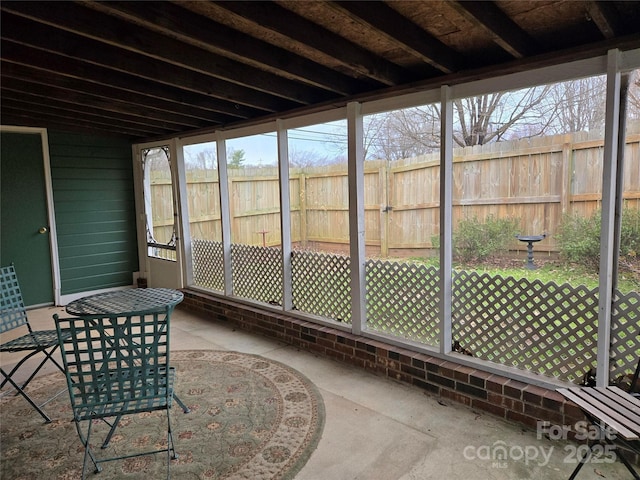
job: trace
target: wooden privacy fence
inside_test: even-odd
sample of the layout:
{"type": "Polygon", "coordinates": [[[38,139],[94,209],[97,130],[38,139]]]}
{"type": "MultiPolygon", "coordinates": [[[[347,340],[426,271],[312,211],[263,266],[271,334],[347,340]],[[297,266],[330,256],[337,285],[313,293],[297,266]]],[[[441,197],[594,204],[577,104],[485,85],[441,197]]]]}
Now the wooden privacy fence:
{"type": "MultiPolygon", "coordinates": [[[[463,218],[512,217],[520,220],[520,233],[530,235],[547,233],[548,238],[536,245],[536,251],[557,252],[555,236],[564,214],[590,215],[600,208],[603,159],[603,139],[591,139],[585,133],[499,143],[454,150],[453,183],[453,228],[463,218]]],[[[365,239],[368,253],[384,256],[410,256],[427,254],[433,247],[432,239],[439,234],[439,197],[440,179],[439,154],[433,154],[395,162],[367,161],[365,165],[365,239]]],[[[290,170],[290,195],[292,240],[297,246],[345,252],[348,247],[348,181],[346,164],[290,170]]],[[[229,169],[230,208],[233,243],[266,246],[280,245],[280,215],[277,168],[229,169]]],[[[219,240],[221,236],[218,171],[187,171],[188,203],[192,237],[207,240],[219,240]]],[[[623,196],[626,206],[640,209],[640,133],[627,135],[624,153],[624,173],[623,196]]],[[[166,180],[158,179],[152,185],[154,201],[170,202],[170,188],[166,180]]],[[[158,218],[154,219],[155,228],[166,228],[174,221],[169,213],[163,219],[162,208],[158,208],[158,218]]],[[[523,249],[524,245],[514,240],[512,249],[523,249]]]]}

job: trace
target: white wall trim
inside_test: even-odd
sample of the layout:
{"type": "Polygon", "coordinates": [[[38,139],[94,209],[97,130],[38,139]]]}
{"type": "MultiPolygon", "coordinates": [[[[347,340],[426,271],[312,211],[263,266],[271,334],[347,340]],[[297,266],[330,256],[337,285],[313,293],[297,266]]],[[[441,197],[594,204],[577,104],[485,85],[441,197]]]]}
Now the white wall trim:
{"type": "Polygon", "coordinates": [[[47,207],[47,217],[49,232],[49,241],[53,289],[54,305],[61,305],[61,285],[57,238],[57,233],[54,201],[50,160],[50,155],[47,128],[42,128],[0,125],[0,132],[31,134],[36,134],[40,135],[42,148],[44,180],[45,184],[47,207]]]}

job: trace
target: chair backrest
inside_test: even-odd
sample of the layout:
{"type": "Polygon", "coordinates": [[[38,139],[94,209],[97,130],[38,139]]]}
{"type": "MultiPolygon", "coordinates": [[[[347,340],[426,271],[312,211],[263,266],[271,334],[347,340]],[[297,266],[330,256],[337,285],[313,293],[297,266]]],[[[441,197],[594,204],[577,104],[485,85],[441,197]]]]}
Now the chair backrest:
{"type": "Polygon", "coordinates": [[[90,407],[103,412],[103,408],[117,408],[114,403],[124,403],[133,399],[139,405],[144,405],[145,399],[157,398],[159,395],[168,394],[169,338],[169,315],[167,311],[157,313],[149,313],[135,316],[107,317],[59,318],[54,314],[55,322],[59,337],[65,332],[69,332],[70,336],[60,344],[72,405],[79,408],[90,407]]]}
{"type": "Polygon", "coordinates": [[[10,266],[0,267],[0,334],[24,325],[29,325],[25,308],[17,276],[13,263],[10,266]]]}

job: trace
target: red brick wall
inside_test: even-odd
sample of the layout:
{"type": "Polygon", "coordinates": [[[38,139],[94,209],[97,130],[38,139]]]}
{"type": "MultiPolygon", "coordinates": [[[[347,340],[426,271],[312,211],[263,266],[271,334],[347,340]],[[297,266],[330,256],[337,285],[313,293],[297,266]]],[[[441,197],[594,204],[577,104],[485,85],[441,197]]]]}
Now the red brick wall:
{"type": "MultiPolygon", "coordinates": [[[[495,374],[458,364],[453,360],[444,360],[428,355],[352,334],[340,330],[291,317],[283,313],[275,313],[195,291],[186,290],[184,300],[180,308],[203,314],[217,321],[230,322],[241,329],[272,338],[308,351],[359,367],[371,372],[413,385],[433,395],[459,403],[535,430],[539,421],[559,426],[571,426],[585,418],[580,409],[553,390],[524,383],[495,374]]],[[[640,466],[640,456],[627,452],[626,458],[640,466]]]]}
{"type": "Polygon", "coordinates": [[[181,308],[204,314],[218,321],[230,322],[241,329],[270,337],[305,350],[363,368],[368,371],[413,385],[430,393],[526,426],[535,429],[538,421],[545,421],[555,425],[571,425],[584,418],[579,409],[553,390],[546,389],[466,366],[374,340],[354,335],[340,330],[242,304],[197,292],[187,290],[181,308]]]}

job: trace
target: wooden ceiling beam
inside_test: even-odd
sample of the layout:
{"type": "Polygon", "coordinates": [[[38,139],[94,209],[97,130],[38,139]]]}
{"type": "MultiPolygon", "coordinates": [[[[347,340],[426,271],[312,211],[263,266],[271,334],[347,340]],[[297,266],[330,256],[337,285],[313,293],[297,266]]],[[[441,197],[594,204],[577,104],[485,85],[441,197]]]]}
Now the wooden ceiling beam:
{"type": "MultiPolygon", "coordinates": [[[[156,118],[180,125],[190,126],[200,126],[213,123],[222,123],[222,119],[229,121],[229,117],[211,115],[208,111],[205,118],[194,116],[191,107],[189,114],[183,114],[175,110],[176,105],[169,102],[163,104],[152,102],[152,98],[145,98],[138,95],[112,88],[94,84],[81,80],[56,74],[48,71],[38,70],[22,65],[14,64],[2,59],[1,64],[4,80],[21,82],[25,85],[20,89],[29,92],[38,86],[56,89],[58,95],[83,95],[87,97],[84,101],[88,101],[108,107],[120,104],[127,107],[123,112],[139,115],[149,118],[156,118]]],[[[20,88],[20,82],[14,87],[20,88]]]]}
{"type": "Polygon", "coordinates": [[[461,69],[464,63],[461,55],[438,40],[385,3],[365,1],[338,1],[329,3],[335,9],[359,22],[363,23],[385,35],[392,42],[398,44],[405,50],[411,53],[441,72],[451,73],[461,69]]]}
{"type": "Polygon", "coordinates": [[[150,122],[128,121],[124,115],[114,116],[110,114],[112,112],[102,112],[97,109],[82,109],[80,105],[69,104],[63,105],[54,101],[43,102],[38,100],[43,97],[24,95],[1,88],[2,91],[4,107],[11,109],[20,109],[63,118],[69,118],[98,124],[123,127],[134,131],[145,132],[149,135],[158,135],[179,132],[181,129],[174,127],[164,127],[156,125],[150,122]]]}
{"type": "Polygon", "coordinates": [[[142,108],[137,105],[114,99],[111,100],[54,86],[47,83],[37,83],[19,77],[13,77],[8,72],[3,80],[2,87],[6,92],[14,92],[8,96],[15,99],[17,94],[30,99],[37,97],[40,104],[55,105],[61,109],[72,110],[77,109],[82,112],[91,112],[113,118],[119,118],[132,123],[149,124],[157,128],[180,130],[205,127],[212,124],[210,122],[198,121],[192,118],[186,119],[182,116],[180,121],[164,112],[148,108],[142,108]]]}
{"type": "Polygon", "coordinates": [[[408,82],[415,79],[409,72],[395,64],[384,59],[317,24],[312,22],[273,2],[240,2],[216,1],[215,5],[253,23],[261,28],[273,31],[307,48],[313,49],[339,62],[346,68],[361,76],[370,78],[387,86],[392,86],[408,82]]]}
{"type": "Polygon", "coordinates": [[[35,115],[29,112],[19,110],[2,108],[1,116],[2,114],[3,125],[11,125],[29,127],[37,127],[41,128],[44,126],[50,130],[59,130],[65,132],[88,133],[104,136],[111,136],[124,137],[131,140],[132,142],[146,137],[145,135],[136,130],[134,131],[122,128],[121,126],[108,128],[104,126],[96,126],[86,123],[81,123],[44,115],[35,115]]]}
{"type": "Polygon", "coordinates": [[[211,52],[225,56],[240,62],[247,62],[258,68],[295,81],[302,81],[309,85],[343,95],[349,95],[361,90],[363,86],[361,82],[286,50],[250,36],[225,25],[192,12],[180,6],[167,2],[156,3],[146,2],[85,2],[87,7],[122,18],[164,35],[177,38],[186,43],[211,52]]]}
{"type": "MultiPolygon", "coordinates": [[[[118,98],[137,105],[180,114],[217,122],[225,122],[252,117],[261,113],[261,111],[242,106],[236,105],[203,95],[167,86],[95,65],[92,65],[53,53],[5,41],[3,44],[2,61],[7,64],[17,65],[30,70],[32,79],[49,74],[53,75],[49,81],[54,81],[56,85],[78,91],[85,91],[106,98],[118,98]]],[[[26,76],[30,72],[21,70],[26,76]]]]}
{"type": "Polygon", "coordinates": [[[20,38],[16,28],[30,28],[40,33],[39,41],[46,36],[52,49],[55,44],[55,51],[94,63],[149,78],[149,71],[154,72],[156,81],[165,81],[176,86],[190,84],[194,91],[211,94],[232,102],[270,111],[293,108],[330,98],[320,90],[297,83],[183,43],[126,23],[108,15],[100,14],[74,4],[66,4],[63,10],[54,2],[16,2],[6,7],[2,4],[3,17],[12,16],[3,19],[3,36],[20,38]],[[41,22],[36,29],[31,22],[41,22]]]}
{"type": "Polygon", "coordinates": [[[595,24],[606,39],[614,38],[615,36],[620,35],[623,29],[618,15],[614,7],[610,2],[600,1],[592,1],[588,3],[587,11],[591,19],[595,24]]]}
{"type": "Polygon", "coordinates": [[[522,58],[540,53],[540,48],[535,40],[531,37],[523,30],[492,1],[452,1],[446,3],[469,21],[481,27],[490,36],[494,42],[510,54],[515,58],[522,58]]]}
{"type": "Polygon", "coordinates": [[[16,116],[27,114],[46,120],[48,122],[59,122],[71,125],[82,126],[80,125],[91,126],[97,129],[107,130],[137,136],[155,136],[165,134],[171,132],[164,132],[160,129],[155,129],[148,126],[140,127],[139,125],[133,126],[127,122],[115,121],[105,118],[101,118],[89,115],[84,115],[62,112],[55,109],[50,109],[45,106],[29,104],[21,102],[17,105],[8,103],[5,105],[4,100],[1,109],[3,117],[7,116],[16,116]]]}

